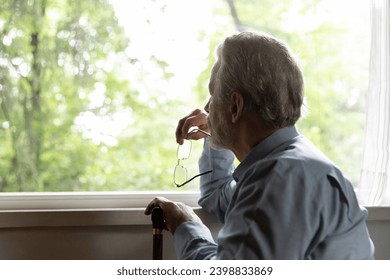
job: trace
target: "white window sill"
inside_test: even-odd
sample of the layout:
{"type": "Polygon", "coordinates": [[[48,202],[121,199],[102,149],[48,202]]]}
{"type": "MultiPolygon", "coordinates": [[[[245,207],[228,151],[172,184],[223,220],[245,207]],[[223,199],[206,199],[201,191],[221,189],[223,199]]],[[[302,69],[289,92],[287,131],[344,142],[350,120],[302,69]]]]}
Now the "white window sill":
{"type": "Polygon", "coordinates": [[[180,201],[193,207],[198,207],[197,203],[199,196],[199,192],[195,191],[191,192],[187,191],[179,191],[175,192],[95,192],[41,193],[0,193],[0,210],[66,210],[89,209],[112,209],[135,208],[145,208],[152,199],[158,196],[162,196],[175,201],[180,201]]]}
{"type": "Polygon", "coordinates": [[[199,196],[199,192],[177,191],[179,192],[143,192],[73,193],[6,193],[0,194],[0,228],[48,227],[67,227],[90,226],[138,226],[151,225],[151,217],[144,214],[144,209],[151,200],[157,196],[162,196],[175,201],[180,201],[191,206],[204,222],[212,223],[217,221],[200,209],[197,203],[199,196]]]}

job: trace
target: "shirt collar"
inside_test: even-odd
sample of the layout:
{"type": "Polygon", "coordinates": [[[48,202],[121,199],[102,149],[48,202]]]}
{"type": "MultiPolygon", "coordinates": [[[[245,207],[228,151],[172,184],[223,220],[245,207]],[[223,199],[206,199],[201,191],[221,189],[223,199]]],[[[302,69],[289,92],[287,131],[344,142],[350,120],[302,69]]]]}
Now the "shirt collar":
{"type": "Polygon", "coordinates": [[[264,158],[275,149],[282,144],[300,135],[295,126],[289,126],[279,129],[255,146],[245,158],[237,167],[233,175],[234,178],[237,182],[241,178],[245,171],[254,163],[259,160],[264,158]]]}

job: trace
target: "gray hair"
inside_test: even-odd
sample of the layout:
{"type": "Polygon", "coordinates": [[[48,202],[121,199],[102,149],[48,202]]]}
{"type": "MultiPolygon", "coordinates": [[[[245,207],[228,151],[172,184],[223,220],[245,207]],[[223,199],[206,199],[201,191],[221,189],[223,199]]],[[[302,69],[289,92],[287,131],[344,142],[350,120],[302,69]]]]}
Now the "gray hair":
{"type": "Polygon", "coordinates": [[[289,49],[284,43],[268,35],[251,32],[243,32],[226,38],[217,50],[218,60],[213,70],[213,77],[219,79],[221,94],[226,100],[233,91],[241,93],[245,101],[245,106],[244,110],[255,113],[258,119],[268,127],[279,128],[295,124],[301,115],[301,109],[303,102],[303,89],[304,83],[302,73],[297,63],[289,49]]]}

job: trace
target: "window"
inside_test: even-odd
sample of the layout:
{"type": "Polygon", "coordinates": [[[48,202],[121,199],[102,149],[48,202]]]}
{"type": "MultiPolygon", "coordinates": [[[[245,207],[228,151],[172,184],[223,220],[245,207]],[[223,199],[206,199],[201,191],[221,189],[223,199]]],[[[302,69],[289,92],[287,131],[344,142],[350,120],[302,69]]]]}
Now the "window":
{"type": "MultiPolygon", "coordinates": [[[[307,116],[298,123],[298,128],[343,169],[356,186],[359,181],[365,117],[365,98],[368,86],[369,37],[370,15],[367,1],[305,0],[273,1],[215,0],[179,1],[121,1],[117,0],[53,1],[27,1],[5,0],[0,11],[0,148],[0,192],[59,192],[176,190],[172,179],[176,158],[175,129],[178,119],[197,107],[203,107],[208,95],[207,84],[216,45],[227,35],[238,30],[247,29],[271,33],[287,42],[300,59],[306,81],[307,116]]],[[[196,143],[190,160],[185,162],[190,173],[197,174],[197,156],[201,151],[201,143],[196,143]]],[[[197,190],[195,181],[183,190],[197,190]]]]}

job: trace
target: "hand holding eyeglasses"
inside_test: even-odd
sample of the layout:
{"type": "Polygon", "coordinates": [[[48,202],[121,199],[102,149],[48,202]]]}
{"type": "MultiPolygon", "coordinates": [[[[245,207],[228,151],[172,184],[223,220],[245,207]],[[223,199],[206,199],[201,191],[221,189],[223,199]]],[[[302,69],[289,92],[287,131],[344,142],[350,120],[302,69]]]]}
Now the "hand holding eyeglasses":
{"type": "Polygon", "coordinates": [[[198,140],[209,136],[209,128],[207,122],[207,114],[203,111],[199,109],[196,109],[188,115],[181,119],[178,124],[176,131],[176,142],[182,146],[184,139],[193,140],[198,140]],[[194,127],[198,128],[198,130],[193,130],[194,127]],[[206,131],[206,134],[202,133],[206,131]]]}
{"type": "Polygon", "coordinates": [[[177,156],[178,162],[174,170],[174,182],[177,187],[181,187],[194,179],[198,177],[213,172],[210,170],[203,172],[188,179],[187,169],[182,165],[181,161],[185,160],[189,158],[191,152],[192,146],[191,140],[198,140],[210,136],[208,127],[207,122],[207,114],[203,111],[199,109],[196,109],[188,115],[181,119],[178,124],[176,131],[176,140],[179,145],[177,152],[177,156]]]}

